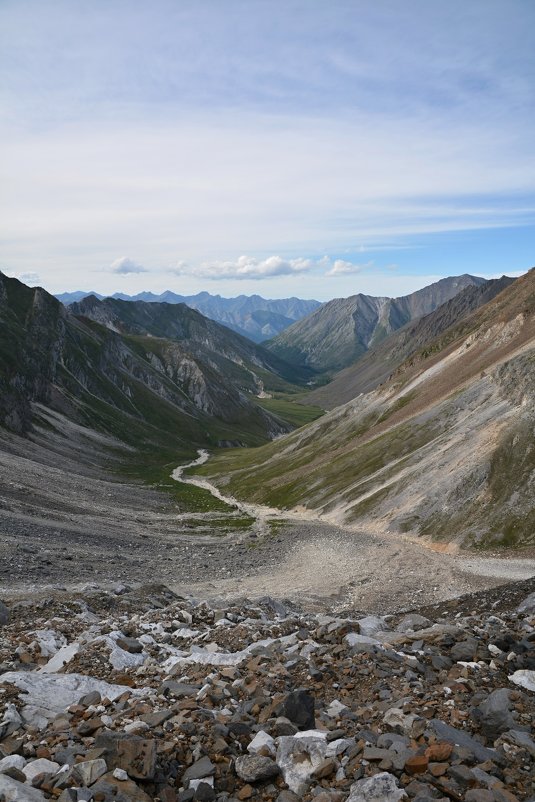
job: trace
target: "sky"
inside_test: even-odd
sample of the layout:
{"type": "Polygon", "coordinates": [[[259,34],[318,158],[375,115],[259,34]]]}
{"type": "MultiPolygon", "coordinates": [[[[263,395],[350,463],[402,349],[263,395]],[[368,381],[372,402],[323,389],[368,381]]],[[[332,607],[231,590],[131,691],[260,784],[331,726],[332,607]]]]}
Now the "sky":
{"type": "Polygon", "coordinates": [[[0,270],[51,291],[94,290],[104,293],[173,290],[184,295],[204,290],[226,296],[257,293],[270,298],[296,296],[324,300],[360,292],[398,297],[449,274],[518,275],[535,264],[535,1],[519,0],[233,0],[0,0],[0,270]]]}

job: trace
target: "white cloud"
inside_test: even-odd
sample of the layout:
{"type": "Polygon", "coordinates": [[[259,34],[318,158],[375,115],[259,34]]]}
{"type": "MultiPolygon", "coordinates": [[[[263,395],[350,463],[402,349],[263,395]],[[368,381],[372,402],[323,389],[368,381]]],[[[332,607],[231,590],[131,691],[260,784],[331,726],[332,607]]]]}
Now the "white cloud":
{"type": "Polygon", "coordinates": [[[17,276],[18,279],[25,284],[30,286],[34,286],[39,285],[40,281],[41,281],[40,277],[37,273],[33,272],[29,272],[27,273],[22,273],[17,276]]]}
{"type": "Polygon", "coordinates": [[[281,276],[288,276],[308,272],[317,264],[309,259],[302,258],[292,259],[284,259],[277,255],[270,256],[262,260],[243,255],[233,261],[220,261],[204,262],[197,266],[190,266],[185,262],[181,262],[171,271],[177,275],[191,275],[212,280],[231,279],[266,279],[281,276]]]}
{"type": "Polygon", "coordinates": [[[137,274],[149,272],[147,269],[138,263],[127,257],[122,257],[115,260],[111,265],[111,269],[113,273],[121,275],[137,274]]]}
{"type": "Polygon", "coordinates": [[[362,272],[363,270],[370,269],[374,264],[373,260],[363,264],[357,264],[344,260],[336,259],[325,275],[329,277],[353,275],[362,272]]]}

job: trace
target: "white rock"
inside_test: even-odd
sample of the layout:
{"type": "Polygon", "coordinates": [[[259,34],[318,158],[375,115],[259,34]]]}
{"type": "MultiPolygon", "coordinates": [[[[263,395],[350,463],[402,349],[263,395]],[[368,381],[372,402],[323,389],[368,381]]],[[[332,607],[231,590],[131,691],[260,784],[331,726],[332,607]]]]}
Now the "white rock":
{"type": "Polygon", "coordinates": [[[69,663],[80,650],[80,643],[74,642],[63,647],[50,659],[46,665],[39,669],[39,673],[55,673],[61,670],[65,665],[69,663]]]}
{"type": "Polygon", "coordinates": [[[146,731],[150,729],[149,725],[145,722],[141,721],[135,721],[124,726],[124,731],[129,734],[139,733],[146,731]]]}
{"type": "Polygon", "coordinates": [[[66,645],[66,638],[61,633],[48,629],[46,630],[37,630],[28,634],[34,635],[40,649],[42,657],[50,657],[56,653],[61,648],[66,645]]]}
{"type": "Polygon", "coordinates": [[[56,775],[61,767],[58,763],[49,760],[45,758],[41,758],[27,763],[22,770],[27,779],[30,783],[37,775],[44,774],[56,775]]]}
{"type": "Polygon", "coordinates": [[[530,691],[535,692],[535,670],[525,670],[518,670],[512,675],[509,678],[513,683],[530,691]]]}
{"type": "MultiPolygon", "coordinates": [[[[69,706],[78,702],[81,697],[93,691],[98,691],[102,698],[106,697],[113,701],[129,690],[124,686],[110,684],[104,681],[89,676],[77,674],[41,674],[37,672],[6,672],[2,677],[2,681],[13,684],[26,694],[23,699],[29,706],[39,710],[42,715],[50,719],[65,711],[69,706]]],[[[130,692],[134,695],[139,695],[134,691],[130,692]]]]}
{"type": "Polygon", "coordinates": [[[114,778],[120,781],[127,781],[129,778],[127,773],[124,769],[116,768],[115,768],[113,772],[113,774],[114,778]]]}
{"type": "Polygon", "coordinates": [[[16,768],[20,770],[24,767],[26,763],[26,759],[22,756],[18,755],[9,755],[0,760],[0,773],[12,768],[16,768]]]}
{"type": "Polygon", "coordinates": [[[397,781],[395,776],[387,772],[382,772],[368,779],[360,780],[352,784],[347,802],[396,802],[405,796],[405,792],[398,787],[397,781]]]}
{"type": "Polygon", "coordinates": [[[25,783],[21,783],[3,774],[0,774],[0,798],[7,802],[46,802],[44,794],[37,789],[32,787],[25,783]]]}
{"type": "Polygon", "coordinates": [[[281,736],[278,741],[276,760],[286,783],[290,789],[299,796],[303,795],[307,790],[312,778],[312,774],[325,758],[327,750],[327,744],[324,739],[316,737],[303,737],[281,736]]]}
{"type": "Polygon", "coordinates": [[[190,779],[188,788],[195,790],[201,783],[205,783],[209,785],[213,788],[214,786],[214,780],[213,776],[209,776],[211,777],[206,777],[198,779],[190,779]]]}
{"type": "Polygon", "coordinates": [[[341,712],[348,709],[347,706],[342,703],[338,700],[333,700],[325,712],[331,718],[338,718],[341,712]]]}
{"type": "Polygon", "coordinates": [[[383,718],[384,723],[391,729],[399,728],[403,733],[408,734],[410,733],[412,726],[417,717],[415,714],[404,714],[402,710],[398,708],[392,708],[387,710],[383,718]]]}
{"type": "Polygon", "coordinates": [[[373,636],[380,632],[384,631],[387,627],[384,618],[372,615],[358,620],[357,623],[359,624],[360,634],[369,637],[373,636]]]}
{"type": "Polygon", "coordinates": [[[332,741],[327,744],[326,757],[335,757],[341,754],[349,748],[355,746],[355,739],[349,739],[343,738],[332,741]]]}
{"type": "Polygon", "coordinates": [[[256,754],[263,748],[267,748],[272,755],[275,755],[276,751],[276,745],[274,740],[267,732],[260,730],[248,745],[247,750],[250,754],[256,754]]]}
{"type": "Polygon", "coordinates": [[[104,759],[100,758],[93,760],[83,761],[74,765],[73,770],[73,776],[80,781],[80,784],[87,787],[94,783],[108,771],[107,765],[104,759]]]}
{"type": "Polygon", "coordinates": [[[528,614],[535,613],[535,592],[527,596],[520,604],[517,609],[518,612],[528,614]]]}

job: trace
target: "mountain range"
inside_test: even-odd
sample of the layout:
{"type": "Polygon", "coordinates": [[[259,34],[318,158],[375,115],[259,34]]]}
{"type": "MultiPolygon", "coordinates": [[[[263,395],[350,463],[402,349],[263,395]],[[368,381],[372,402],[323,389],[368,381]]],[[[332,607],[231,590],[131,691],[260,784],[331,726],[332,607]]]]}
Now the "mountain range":
{"type": "Polygon", "coordinates": [[[487,281],[467,275],[450,278],[403,298],[387,299],[360,295],[329,302],[263,347],[200,314],[184,304],[87,297],[66,307],[41,288],[31,288],[0,274],[0,425],[15,433],[33,437],[34,426],[42,433],[61,424],[62,435],[68,439],[68,426],[106,434],[114,450],[128,448],[131,462],[173,463],[203,447],[214,453],[207,464],[196,469],[236,497],[375,532],[394,533],[427,542],[443,541],[443,548],[517,546],[535,541],[533,478],[535,474],[535,268],[521,278],[487,281]],[[296,401],[329,410],[322,418],[295,413],[296,401]],[[309,389],[320,378],[332,373],[332,382],[309,389]],[[292,432],[295,424],[313,421],[292,432]]]}
{"type": "Polygon", "coordinates": [[[121,442],[148,449],[171,448],[180,453],[194,453],[196,446],[232,443],[255,445],[291,428],[286,421],[277,418],[256,403],[256,396],[267,390],[294,388],[299,372],[251,341],[210,320],[185,305],[149,304],[91,297],[68,309],[42,288],[31,288],[0,273],[0,424],[21,434],[30,431],[42,405],[63,413],[68,419],[116,436],[121,442]]]}
{"type": "MultiPolygon", "coordinates": [[[[128,301],[140,301],[152,303],[184,304],[200,312],[205,316],[220,323],[258,343],[274,337],[296,321],[307,315],[321,305],[317,300],[303,300],[295,297],[284,299],[265,299],[258,295],[247,296],[243,295],[233,298],[227,298],[202,292],[195,295],[183,296],[170,291],[157,295],[150,292],[144,292],[131,296],[121,293],[116,293],[110,298],[128,301]]],[[[55,295],[63,304],[68,305],[78,302],[91,295],[100,300],[106,297],[94,292],[77,291],[55,295]]]]}
{"type": "Polygon", "coordinates": [[[377,297],[359,294],[343,299],[335,299],[324,304],[310,315],[293,324],[283,332],[265,345],[274,353],[296,365],[307,366],[321,373],[332,374],[348,366],[391,333],[411,321],[431,312],[470,285],[486,285],[485,279],[464,274],[460,276],[445,278],[420,290],[399,298],[377,297]]]}
{"type": "Polygon", "coordinates": [[[535,541],[535,511],[533,487],[535,468],[535,269],[511,283],[505,278],[476,294],[471,288],[401,334],[394,334],[382,344],[389,361],[374,372],[371,356],[360,385],[358,362],[334,381],[339,386],[329,404],[356,392],[354,397],[311,424],[271,444],[246,452],[218,455],[199,471],[238,497],[291,510],[369,531],[402,533],[405,537],[476,547],[527,544],[535,541]]]}

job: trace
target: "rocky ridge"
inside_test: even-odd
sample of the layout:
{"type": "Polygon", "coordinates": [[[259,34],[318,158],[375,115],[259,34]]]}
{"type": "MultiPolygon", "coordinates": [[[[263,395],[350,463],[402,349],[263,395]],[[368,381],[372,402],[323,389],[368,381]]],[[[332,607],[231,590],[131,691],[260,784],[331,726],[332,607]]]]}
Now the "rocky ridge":
{"type": "Polygon", "coordinates": [[[102,588],[91,584],[79,595],[58,592],[0,603],[0,799],[38,802],[46,800],[133,801],[242,800],[340,802],[440,801],[510,802],[533,799],[535,743],[530,733],[535,713],[535,595],[533,580],[402,615],[369,616],[358,610],[334,610],[327,614],[312,614],[268,597],[226,605],[177,596],[164,586],[102,588]]]}
{"type": "Polygon", "coordinates": [[[457,277],[448,277],[406,296],[395,298],[369,296],[360,293],[351,297],[331,300],[307,316],[298,321],[264,345],[273,353],[298,366],[307,366],[317,371],[332,374],[350,365],[383,339],[409,322],[430,313],[455,296],[467,287],[484,285],[488,282],[484,279],[465,274],[457,277]]]}

